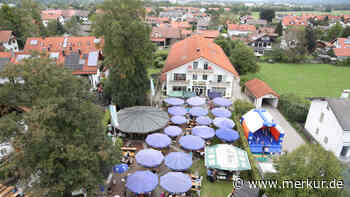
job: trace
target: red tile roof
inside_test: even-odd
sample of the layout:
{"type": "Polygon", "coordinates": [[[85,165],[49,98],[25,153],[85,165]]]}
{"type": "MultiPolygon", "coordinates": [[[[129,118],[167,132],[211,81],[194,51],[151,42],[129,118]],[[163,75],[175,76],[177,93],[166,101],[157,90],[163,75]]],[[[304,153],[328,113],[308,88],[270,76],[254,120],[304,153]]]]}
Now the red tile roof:
{"type": "Polygon", "coordinates": [[[98,65],[94,66],[88,66],[88,58],[84,58],[84,55],[89,55],[90,52],[98,52],[99,54],[103,46],[104,40],[102,39],[96,39],[96,37],[90,36],[84,37],[56,37],[38,38],[40,37],[34,38],[28,38],[24,47],[23,52],[28,54],[32,51],[46,52],[50,53],[58,53],[57,64],[63,64],[67,56],[72,53],[79,53],[80,49],[80,59],[84,61],[82,70],[78,70],[73,72],[73,74],[93,74],[97,73],[98,65]],[[94,43],[99,40],[99,44],[94,43]],[[66,40],[66,46],[63,45],[66,40]],[[64,52],[65,55],[63,55],[63,50],[64,52]]]}
{"type": "Polygon", "coordinates": [[[63,15],[63,10],[45,10],[41,11],[41,16],[42,20],[56,20],[61,16],[63,15]]]}
{"type": "Polygon", "coordinates": [[[245,87],[257,98],[259,98],[268,94],[271,94],[277,96],[279,99],[279,94],[278,94],[273,90],[271,89],[269,85],[262,81],[256,78],[255,78],[251,80],[250,80],[245,83],[245,87]]]}
{"type": "Polygon", "coordinates": [[[222,68],[234,74],[235,76],[239,76],[238,72],[237,72],[224,52],[220,46],[216,44],[211,40],[203,37],[199,35],[194,35],[174,44],[172,46],[166,61],[162,72],[165,73],[176,68],[201,57],[204,58],[222,68]]]}
{"type": "Polygon", "coordinates": [[[193,27],[186,21],[181,22],[173,21],[170,23],[172,27],[183,29],[188,29],[193,27]]]}
{"type": "Polygon", "coordinates": [[[256,27],[254,25],[238,24],[228,24],[228,30],[237,31],[248,31],[252,32],[256,31],[256,27]]]}
{"type": "Polygon", "coordinates": [[[152,28],[151,39],[164,38],[180,39],[181,35],[180,29],[168,26],[162,26],[160,27],[154,27],[152,28]]]}
{"type": "Polygon", "coordinates": [[[285,26],[307,26],[308,22],[307,23],[308,17],[302,16],[285,16],[282,20],[282,24],[285,26]]]}
{"type": "Polygon", "coordinates": [[[350,55],[350,43],[345,42],[348,40],[350,40],[350,38],[338,38],[330,42],[330,45],[335,47],[334,49],[333,47],[334,54],[339,57],[349,57],[350,55]],[[337,42],[337,46],[335,46],[335,42],[337,42]]]}
{"type": "Polygon", "coordinates": [[[12,31],[0,31],[0,43],[4,43],[8,42],[11,37],[12,33],[12,31]]]}
{"type": "Polygon", "coordinates": [[[195,32],[201,35],[206,38],[214,39],[218,37],[219,37],[220,33],[218,30],[197,30],[199,31],[195,32]]]}
{"type": "Polygon", "coordinates": [[[12,53],[10,52],[0,52],[0,58],[11,58],[12,57],[12,53]]]}
{"type": "Polygon", "coordinates": [[[333,50],[335,55],[338,57],[350,57],[350,48],[334,48],[333,50]]]}

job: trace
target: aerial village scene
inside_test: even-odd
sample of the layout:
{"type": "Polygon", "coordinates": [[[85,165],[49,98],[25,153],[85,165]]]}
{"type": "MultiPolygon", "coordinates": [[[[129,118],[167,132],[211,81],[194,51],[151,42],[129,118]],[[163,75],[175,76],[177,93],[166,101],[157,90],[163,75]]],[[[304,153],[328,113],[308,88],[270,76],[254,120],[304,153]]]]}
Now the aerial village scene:
{"type": "Polygon", "coordinates": [[[344,0],[167,0],[0,0],[0,197],[350,197],[350,0],[344,0]]]}

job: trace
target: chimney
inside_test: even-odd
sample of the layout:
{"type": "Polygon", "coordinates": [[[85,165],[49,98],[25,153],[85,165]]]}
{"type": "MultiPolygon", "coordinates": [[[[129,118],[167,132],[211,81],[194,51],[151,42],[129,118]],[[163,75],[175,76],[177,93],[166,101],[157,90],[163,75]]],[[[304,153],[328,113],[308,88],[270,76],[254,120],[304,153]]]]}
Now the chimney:
{"type": "Polygon", "coordinates": [[[66,51],[62,50],[62,55],[65,56],[65,52],[66,51]]]}
{"type": "Polygon", "coordinates": [[[196,51],[199,52],[200,52],[200,48],[197,48],[196,51]]]}
{"type": "Polygon", "coordinates": [[[50,51],[50,47],[48,47],[47,50],[50,51]]]}
{"type": "Polygon", "coordinates": [[[81,54],[81,49],[78,49],[78,52],[80,56],[81,54]]]}

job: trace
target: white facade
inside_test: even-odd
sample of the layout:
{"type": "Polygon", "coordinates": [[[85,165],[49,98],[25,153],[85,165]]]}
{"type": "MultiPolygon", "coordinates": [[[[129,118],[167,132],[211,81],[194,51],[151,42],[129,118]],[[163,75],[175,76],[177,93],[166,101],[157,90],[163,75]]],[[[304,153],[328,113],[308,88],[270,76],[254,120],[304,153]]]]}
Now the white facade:
{"type": "Polygon", "coordinates": [[[232,73],[209,61],[203,58],[199,58],[167,72],[166,75],[166,94],[169,95],[173,91],[183,91],[181,90],[197,92],[203,95],[208,95],[208,91],[213,91],[222,93],[224,97],[231,98],[235,95],[241,94],[240,93],[239,78],[232,73]],[[187,78],[180,80],[175,80],[175,74],[184,74],[187,78]],[[197,69],[193,67],[196,61],[198,65],[197,69]],[[208,68],[209,69],[204,69],[206,63],[208,68]]]}
{"type": "Polygon", "coordinates": [[[350,131],[344,131],[326,100],[313,100],[310,107],[305,126],[306,129],[322,147],[334,153],[337,157],[341,156],[350,157],[350,151],[346,151],[350,149],[350,131]]]}
{"type": "Polygon", "coordinates": [[[250,31],[246,31],[234,30],[228,30],[228,34],[230,37],[235,36],[246,36],[250,33],[252,33],[250,31]]]}

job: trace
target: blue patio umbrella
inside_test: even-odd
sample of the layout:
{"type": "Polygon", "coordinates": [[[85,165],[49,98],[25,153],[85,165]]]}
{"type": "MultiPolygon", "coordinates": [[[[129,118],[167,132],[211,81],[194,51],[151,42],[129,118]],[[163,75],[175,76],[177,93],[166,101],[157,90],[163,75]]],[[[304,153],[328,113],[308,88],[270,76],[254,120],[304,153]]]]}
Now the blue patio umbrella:
{"type": "Polygon", "coordinates": [[[187,136],[182,136],[179,141],[179,143],[184,149],[191,150],[198,150],[203,148],[205,144],[205,141],[200,137],[192,135],[185,135],[187,136]]]}
{"type": "Polygon", "coordinates": [[[190,154],[182,152],[171,152],[165,157],[164,162],[167,167],[172,170],[178,171],[182,171],[186,170],[190,168],[192,164],[192,157],[190,154]]]}
{"type": "Polygon", "coordinates": [[[193,128],[192,129],[192,133],[193,135],[198,136],[204,139],[208,139],[213,137],[215,136],[215,132],[214,129],[207,126],[197,126],[193,128]]]}
{"type": "Polygon", "coordinates": [[[160,186],[167,191],[174,194],[179,194],[184,193],[191,189],[192,185],[192,180],[190,176],[181,172],[169,172],[161,177],[160,178],[160,186]]]}
{"type": "Polygon", "coordinates": [[[214,116],[219,117],[223,117],[227,118],[231,117],[232,113],[228,110],[223,108],[215,108],[211,110],[211,112],[214,116]]]}
{"type": "Polygon", "coordinates": [[[174,123],[179,125],[184,124],[188,121],[187,120],[184,116],[173,116],[172,118],[171,116],[171,121],[174,123]]]}
{"type": "Polygon", "coordinates": [[[213,99],[213,103],[216,105],[227,107],[231,105],[232,105],[232,101],[221,97],[218,97],[213,99]]]}
{"type": "Polygon", "coordinates": [[[146,167],[150,167],[150,168],[159,166],[163,161],[164,157],[162,153],[160,151],[152,149],[143,149],[137,153],[135,157],[138,164],[143,166],[146,167]]]}
{"type": "Polygon", "coordinates": [[[182,105],[184,104],[184,100],[179,98],[167,98],[163,101],[170,105],[175,105],[173,106],[182,105]]]}
{"type": "Polygon", "coordinates": [[[235,123],[230,119],[222,117],[217,117],[219,118],[215,118],[213,121],[213,123],[216,127],[221,128],[230,128],[230,129],[234,127],[235,125],[235,123]]]}
{"type": "Polygon", "coordinates": [[[194,107],[190,109],[189,113],[193,116],[204,116],[208,114],[208,110],[204,108],[200,107],[194,107]]]}
{"type": "Polygon", "coordinates": [[[113,171],[116,173],[121,174],[127,171],[128,169],[128,165],[126,164],[118,164],[120,165],[116,165],[113,167],[113,171]]]}
{"type": "Polygon", "coordinates": [[[207,116],[201,116],[196,118],[196,122],[200,125],[210,125],[212,123],[212,119],[211,119],[207,116]]]}
{"type": "Polygon", "coordinates": [[[182,129],[180,127],[176,126],[169,126],[164,129],[164,133],[171,137],[175,137],[180,135],[182,133],[182,129]]]}
{"type": "Polygon", "coordinates": [[[188,112],[187,111],[184,107],[177,106],[173,106],[173,107],[168,108],[168,113],[174,116],[177,115],[184,115],[188,112]]]}
{"type": "Polygon", "coordinates": [[[204,105],[205,103],[205,98],[203,98],[196,96],[197,97],[192,97],[186,100],[187,103],[192,106],[197,106],[204,105]]]}
{"type": "Polygon", "coordinates": [[[136,194],[144,194],[152,191],[157,187],[158,183],[158,176],[148,170],[144,171],[137,171],[134,173],[128,176],[126,182],[125,186],[131,191],[136,194]]]}
{"type": "Polygon", "coordinates": [[[170,145],[171,141],[171,140],[167,135],[160,133],[155,133],[147,136],[145,140],[147,144],[151,146],[151,147],[158,148],[164,148],[170,145]]]}
{"type": "Polygon", "coordinates": [[[226,128],[221,128],[216,130],[216,136],[220,139],[226,142],[232,142],[236,141],[239,137],[239,136],[238,132],[232,129],[226,128]]]}

